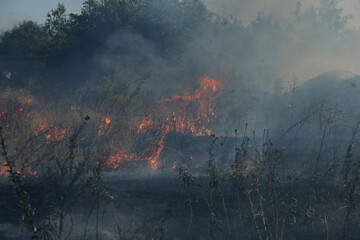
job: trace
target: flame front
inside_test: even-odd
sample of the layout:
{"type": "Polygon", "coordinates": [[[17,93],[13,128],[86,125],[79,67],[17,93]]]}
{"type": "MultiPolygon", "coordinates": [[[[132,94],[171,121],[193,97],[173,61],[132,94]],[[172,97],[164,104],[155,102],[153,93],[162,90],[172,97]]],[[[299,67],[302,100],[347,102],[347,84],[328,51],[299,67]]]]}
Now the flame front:
{"type": "Polygon", "coordinates": [[[143,152],[130,155],[125,154],[122,150],[108,159],[112,166],[120,166],[120,163],[146,158],[149,165],[153,168],[159,168],[159,158],[166,145],[166,138],[169,132],[174,132],[180,134],[198,136],[208,136],[212,133],[209,124],[215,115],[214,111],[218,97],[221,97],[226,82],[226,78],[222,77],[218,80],[211,78],[206,75],[202,75],[198,80],[199,88],[192,91],[187,91],[182,95],[175,95],[169,98],[162,99],[158,101],[158,105],[153,114],[150,114],[144,117],[137,130],[137,134],[144,134],[149,133],[154,134],[156,139],[158,139],[152,147],[146,148],[143,152]],[[155,113],[161,113],[162,119],[161,123],[155,121],[155,113]]]}
{"type": "MultiPolygon", "coordinates": [[[[132,163],[138,163],[145,164],[155,169],[161,166],[160,158],[167,145],[168,134],[172,132],[177,134],[197,136],[209,136],[211,132],[210,124],[215,115],[215,107],[218,99],[222,94],[226,82],[226,78],[222,76],[219,80],[203,75],[198,79],[198,88],[192,90],[188,90],[181,94],[158,100],[153,110],[142,118],[133,131],[138,136],[145,136],[151,143],[143,144],[141,148],[132,148],[130,144],[120,147],[115,145],[115,154],[109,156],[106,161],[105,165],[110,168],[116,169],[132,163]]],[[[56,142],[65,141],[67,135],[72,133],[66,128],[62,127],[63,124],[56,123],[56,117],[52,117],[45,114],[41,115],[32,111],[39,102],[31,97],[18,97],[8,96],[0,100],[0,119],[10,131],[9,125],[13,119],[21,118],[33,125],[32,134],[39,139],[49,143],[56,142]],[[11,109],[10,106],[17,106],[11,109]]],[[[114,128],[121,124],[122,119],[114,112],[106,116],[95,115],[98,120],[96,127],[96,136],[102,140],[116,140],[117,134],[114,128]]],[[[26,167],[19,173],[23,176],[28,175],[37,175],[37,170],[26,167]]],[[[8,168],[3,160],[0,163],[0,176],[8,176],[8,168]]],[[[166,169],[175,169],[175,162],[166,167],[166,169]]],[[[84,140],[84,137],[79,140],[84,140]]]]}

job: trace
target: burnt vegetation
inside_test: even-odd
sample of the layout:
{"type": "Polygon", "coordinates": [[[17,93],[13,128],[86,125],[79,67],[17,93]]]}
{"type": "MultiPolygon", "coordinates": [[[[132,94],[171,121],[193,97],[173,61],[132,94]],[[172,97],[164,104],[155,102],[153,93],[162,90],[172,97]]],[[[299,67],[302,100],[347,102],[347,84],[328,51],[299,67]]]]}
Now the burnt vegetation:
{"type": "Polygon", "coordinates": [[[261,14],[247,27],[233,17],[222,17],[210,12],[200,0],[86,0],[79,14],[68,14],[64,5],[60,4],[48,13],[45,23],[25,21],[4,32],[0,36],[0,169],[0,239],[46,239],[50,240],[85,239],[246,239],[272,240],[295,239],[358,239],[360,232],[359,198],[360,180],[360,123],[358,106],[350,101],[337,102],[329,95],[317,98],[306,94],[325,79],[347,95],[356,95],[359,76],[343,77],[343,72],[325,74],[299,87],[295,75],[287,90],[277,78],[272,92],[260,91],[253,86],[260,83],[258,71],[272,79],[276,70],[258,58],[260,52],[270,48],[275,50],[274,62],[279,59],[278,52],[292,44],[292,37],[297,28],[311,29],[336,41],[347,41],[358,33],[344,28],[350,16],[343,16],[335,1],[323,1],[319,12],[311,8],[304,11],[297,4],[292,26],[283,27],[273,22],[270,16],[261,14]],[[236,80],[255,93],[237,92],[236,80]],[[262,47],[261,41],[269,41],[271,46],[262,47]],[[242,67],[235,67],[233,59],[238,60],[242,67]],[[224,48],[237,45],[228,53],[224,48]],[[339,86],[337,78],[345,78],[339,86]]]}

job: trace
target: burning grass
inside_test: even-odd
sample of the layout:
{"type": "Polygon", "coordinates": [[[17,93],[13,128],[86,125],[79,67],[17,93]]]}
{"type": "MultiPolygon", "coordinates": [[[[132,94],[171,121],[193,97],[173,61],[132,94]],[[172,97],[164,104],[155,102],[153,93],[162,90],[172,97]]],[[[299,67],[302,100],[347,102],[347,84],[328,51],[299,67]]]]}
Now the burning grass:
{"type": "MultiPolygon", "coordinates": [[[[308,139],[300,139],[299,145],[292,147],[287,136],[272,141],[268,130],[260,137],[255,134],[247,136],[247,126],[240,136],[215,137],[210,125],[216,117],[216,106],[225,86],[226,78],[214,79],[204,75],[199,78],[197,87],[182,94],[154,101],[157,105],[148,110],[146,114],[132,111],[128,109],[141,109],[141,99],[135,99],[142,81],[136,81],[135,86],[127,91],[111,88],[117,80],[116,75],[100,83],[106,85],[98,88],[96,104],[89,104],[88,96],[80,89],[77,94],[58,102],[50,101],[45,104],[36,96],[24,91],[4,90],[1,120],[3,126],[1,143],[3,155],[0,171],[1,177],[9,177],[16,189],[24,222],[28,224],[35,239],[248,239],[340,239],[356,239],[359,233],[358,191],[360,187],[358,158],[359,154],[358,134],[359,124],[355,125],[347,147],[331,135],[335,120],[325,111],[318,113],[321,118],[319,129],[320,135],[310,152],[301,146],[308,139]],[[308,168],[298,168],[298,161],[307,161],[308,168]],[[304,151],[294,157],[294,150],[304,151]],[[330,160],[328,153],[333,150],[334,154],[330,160]]],[[[0,201],[6,205],[8,188],[0,201]]]]}

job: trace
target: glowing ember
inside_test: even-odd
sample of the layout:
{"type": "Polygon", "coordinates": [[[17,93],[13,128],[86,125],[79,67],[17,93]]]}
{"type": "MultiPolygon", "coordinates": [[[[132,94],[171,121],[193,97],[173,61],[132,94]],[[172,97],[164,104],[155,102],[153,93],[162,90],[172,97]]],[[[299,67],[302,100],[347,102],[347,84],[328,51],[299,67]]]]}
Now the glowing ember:
{"type": "Polygon", "coordinates": [[[37,171],[33,171],[29,169],[27,169],[27,175],[36,175],[37,173],[37,171]]]}
{"type": "Polygon", "coordinates": [[[33,99],[29,98],[31,99],[26,99],[24,100],[24,104],[29,104],[33,103],[33,99]]]}

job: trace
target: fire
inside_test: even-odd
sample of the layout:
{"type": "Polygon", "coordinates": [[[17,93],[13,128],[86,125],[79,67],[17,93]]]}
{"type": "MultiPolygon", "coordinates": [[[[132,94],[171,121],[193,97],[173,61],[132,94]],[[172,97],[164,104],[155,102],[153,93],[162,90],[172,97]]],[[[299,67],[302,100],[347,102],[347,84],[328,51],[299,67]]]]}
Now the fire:
{"type": "MultiPolygon", "coordinates": [[[[107,159],[106,166],[115,169],[120,168],[125,165],[132,162],[137,162],[145,164],[155,169],[161,166],[165,169],[175,169],[177,165],[173,162],[164,167],[159,160],[167,145],[169,133],[197,136],[207,136],[211,135],[212,130],[210,125],[215,116],[215,109],[218,99],[222,94],[226,82],[226,78],[222,77],[218,79],[211,78],[206,75],[203,75],[198,78],[198,88],[187,90],[183,93],[174,95],[170,97],[158,100],[154,111],[144,116],[132,131],[140,136],[144,135],[151,143],[142,145],[141,148],[134,151],[129,148],[121,148],[107,159]]],[[[31,97],[14,97],[9,96],[0,98],[0,117],[6,125],[11,120],[18,117],[25,117],[34,123],[33,133],[40,139],[46,141],[55,141],[59,142],[64,140],[67,133],[67,129],[55,123],[57,121],[49,117],[43,116],[39,118],[32,112],[39,102],[31,97]],[[15,106],[15,108],[10,108],[10,106],[15,106]]],[[[96,131],[97,137],[108,136],[113,127],[112,126],[115,116],[100,116],[96,131]]],[[[3,161],[0,161],[0,176],[8,176],[8,168],[3,161]]],[[[24,168],[19,174],[24,175],[37,175],[35,169],[24,168]]]]}
{"type": "Polygon", "coordinates": [[[45,139],[48,140],[55,141],[59,141],[63,140],[67,131],[65,128],[61,128],[56,126],[55,127],[52,123],[49,127],[47,123],[42,120],[40,120],[36,127],[35,132],[35,136],[38,136],[40,132],[43,132],[45,135],[45,139]]]}
{"type": "Polygon", "coordinates": [[[35,133],[36,137],[39,133],[40,132],[44,130],[47,126],[46,123],[41,120],[40,121],[37,127],[36,128],[35,133]]]}
{"type": "Polygon", "coordinates": [[[173,132],[186,135],[188,134],[196,136],[211,136],[211,129],[209,129],[209,124],[215,115],[214,111],[217,100],[222,94],[226,82],[226,78],[222,77],[218,80],[211,78],[206,75],[202,75],[198,80],[199,88],[192,91],[187,91],[182,95],[175,95],[169,98],[162,99],[158,101],[158,107],[156,108],[156,112],[161,112],[164,120],[161,124],[155,122],[155,114],[150,114],[144,117],[137,130],[137,134],[155,133],[156,137],[158,140],[153,146],[146,149],[140,153],[128,155],[121,151],[109,158],[109,163],[113,166],[119,166],[120,163],[133,160],[137,160],[146,158],[150,166],[155,169],[159,167],[159,158],[166,145],[166,138],[169,132],[173,132]]]}
{"type": "Polygon", "coordinates": [[[100,136],[104,135],[109,126],[109,125],[111,122],[111,118],[109,117],[105,117],[101,119],[101,123],[98,130],[98,136],[100,136]]]}
{"type": "Polygon", "coordinates": [[[150,117],[148,116],[146,117],[145,117],[143,121],[140,125],[137,132],[138,133],[142,131],[147,129],[152,123],[152,121],[150,117]]]}
{"type": "Polygon", "coordinates": [[[106,164],[108,167],[116,169],[120,167],[123,161],[127,161],[131,159],[129,157],[125,152],[121,150],[114,155],[109,157],[108,162],[107,160],[106,164]]]}
{"type": "MultiPolygon", "coordinates": [[[[0,164],[0,176],[3,176],[8,177],[9,175],[9,168],[6,164],[6,162],[4,159],[0,164]]],[[[31,175],[35,176],[36,174],[37,176],[37,171],[33,171],[29,168],[27,167],[24,172],[23,172],[18,169],[16,172],[19,176],[24,177],[31,175]]]]}
{"type": "Polygon", "coordinates": [[[27,174],[30,175],[36,175],[37,173],[37,171],[32,171],[31,169],[27,169],[27,174]]]}
{"type": "Polygon", "coordinates": [[[105,164],[106,166],[112,168],[112,169],[116,169],[120,168],[125,164],[129,162],[132,162],[141,160],[143,156],[141,155],[142,153],[127,154],[124,150],[120,150],[115,154],[113,155],[108,158],[105,164]]]}
{"type": "MultiPolygon", "coordinates": [[[[218,80],[209,77],[203,74],[198,80],[200,87],[194,91],[190,91],[186,92],[182,95],[174,95],[173,97],[159,100],[158,102],[160,109],[169,109],[167,115],[168,115],[165,119],[165,124],[171,126],[171,129],[177,133],[186,134],[191,134],[195,136],[207,136],[211,134],[211,130],[207,128],[211,117],[215,115],[214,110],[217,100],[222,94],[225,84],[227,78],[223,77],[218,80]]],[[[139,128],[139,132],[143,131],[143,132],[154,127],[154,123],[149,121],[149,119],[145,119],[141,124],[139,128]]],[[[165,134],[169,133],[168,132],[165,127],[165,134]]]]}
{"type": "Polygon", "coordinates": [[[53,127],[52,127],[46,135],[46,140],[59,141],[63,140],[64,137],[66,133],[66,129],[62,128],[59,128],[55,126],[53,127]]]}
{"type": "Polygon", "coordinates": [[[7,165],[6,167],[6,163],[3,159],[3,161],[1,161],[0,166],[0,176],[7,176],[9,175],[8,170],[9,169],[7,165]]]}

